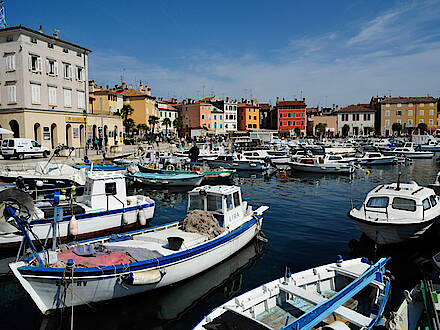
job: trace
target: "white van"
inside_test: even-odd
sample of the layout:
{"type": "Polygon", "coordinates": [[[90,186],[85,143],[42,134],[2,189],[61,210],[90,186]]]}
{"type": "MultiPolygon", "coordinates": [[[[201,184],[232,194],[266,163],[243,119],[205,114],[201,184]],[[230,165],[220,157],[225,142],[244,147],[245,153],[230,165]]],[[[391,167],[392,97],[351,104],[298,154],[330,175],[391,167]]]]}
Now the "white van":
{"type": "Polygon", "coordinates": [[[21,160],[25,158],[26,155],[40,155],[47,158],[51,151],[46,147],[42,147],[39,143],[32,139],[20,138],[7,138],[2,141],[1,148],[1,153],[4,159],[8,159],[12,157],[16,157],[21,160]]]}

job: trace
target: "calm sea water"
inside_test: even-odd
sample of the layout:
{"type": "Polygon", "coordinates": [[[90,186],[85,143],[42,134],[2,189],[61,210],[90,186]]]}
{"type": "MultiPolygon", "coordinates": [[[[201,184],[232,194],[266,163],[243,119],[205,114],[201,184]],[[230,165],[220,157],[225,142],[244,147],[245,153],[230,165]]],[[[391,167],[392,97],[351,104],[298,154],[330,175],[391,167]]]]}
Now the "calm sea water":
{"type": "MultiPolygon", "coordinates": [[[[247,202],[254,206],[267,205],[271,208],[265,213],[263,230],[269,241],[266,245],[255,241],[233,257],[198,276],[165,289],[94,306],[76,308],[74,313],[75,329],[189,329],[214,308],[235,296],[264,283],[283,276],[286,265],[294,272],[335,261],[338,254],[346,259],[362,256],[376,259],[382,256],[392,256],[389,267],[395,277],[390,308],[396,307],[402,298],[402,290],[413,286],[426,273],[433,276],[430,258],[440,249],[438,227],[432,227],[424,237],[406,244],[376,249],[373,242],[364,237],[354,222],[346,216],[351,206],[351,201],[360,202],[371,189],[380,184],[396,181],[400,169],[403,181],[414,180],[420,184],[429,184],[434,180],[438,170],[435,160],[417,160],[411,165],[372,168],[369,176],[364,169],[350,177],[279,173],[269,178],[251,176],[236,178],[236,183],[242,187],[243,195],[251,199],[247,202]]],[[[31,300],[11,277],[2,276],[0,280],[0,291],[1,329],[49,329],[70,328],[69,315],[58,314],[44,319],[31,300]]],[[[183,219],[185,215],[187,198],[184,192],[151,191],[143,190],[157,201],[156,213],[152,225],[183,219]]],[[[139,194],[142,189],[136,189],[139,194]]]]}

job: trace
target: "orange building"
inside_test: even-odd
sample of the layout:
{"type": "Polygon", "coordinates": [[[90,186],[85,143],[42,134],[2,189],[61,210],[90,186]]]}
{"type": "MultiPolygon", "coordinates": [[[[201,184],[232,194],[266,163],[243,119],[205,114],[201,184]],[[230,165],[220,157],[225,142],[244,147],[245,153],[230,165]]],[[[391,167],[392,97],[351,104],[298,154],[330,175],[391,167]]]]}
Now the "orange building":
{"type": "Polygon", "coordinates": [[[238,103],[238,108],[237,106],[238,112],[237,111],[238,119],[238,130],[243,131],[254,129],[260,129],[260,118],[259,107],[253,104],[243,103],[238,103]]]}

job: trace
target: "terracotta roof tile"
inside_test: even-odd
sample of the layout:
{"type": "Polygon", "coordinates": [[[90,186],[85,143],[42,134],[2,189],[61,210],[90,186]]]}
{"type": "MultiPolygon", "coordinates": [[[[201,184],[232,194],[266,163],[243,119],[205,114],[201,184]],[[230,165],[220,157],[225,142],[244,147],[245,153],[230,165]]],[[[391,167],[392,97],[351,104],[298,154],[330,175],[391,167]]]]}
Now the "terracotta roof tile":
{"type": "Polygon", "coordinates": [[[375,110],[362,104],[357,104],[359,105],[350,105],[341,109],[336,112],[340,113],[344,113],[361,112],[375,112],[375,110]]]}
{"type": "Polygon", "coordinates": [[[401,103],[433,103],[437,102],[437,99],[431,96],[424,96],[422,97],[391,97],[383,99],[380,103],[388,103],[392,104],[401,103]]]}

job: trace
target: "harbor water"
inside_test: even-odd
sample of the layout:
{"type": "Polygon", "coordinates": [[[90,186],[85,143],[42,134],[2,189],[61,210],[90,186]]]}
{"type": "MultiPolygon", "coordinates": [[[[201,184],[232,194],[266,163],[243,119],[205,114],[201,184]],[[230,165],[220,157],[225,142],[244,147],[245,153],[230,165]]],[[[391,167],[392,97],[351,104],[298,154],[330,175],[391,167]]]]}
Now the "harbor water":
{"type": "MultiPolygon", "coordinates": [[[[403,289],[411,288],[426,274],[435,276],[429,259],[440,250],[439,225],[434,226],[421,238],[397,246],[376,247],[374,243],[365,237],[353,221],[348,218],[347,213],[353,205],[361,202],[372,188],[383,183],[396,182],[400,170],[402,183],[412,179],[423,186],[433,182],[438,171],[436,160],[418,160],[404,166],[386,166],[359,170],[350,176],[295,174],[281,172],[267,178],[251,174],[235,177],[235,183],[241,185],[243,196],[249,198],[248,203],[254,206],[267,205],[271,208],[264,214],[263,232],[268,239],[268,243],[254,241],[237,254],[213,268],[195,277],[167,288],[114,301],[94,305],[74,308],[74,329],[190,329],[215,307],[248,290],[284,275],[286,265],[293,272],[332,262],[340,255],[345,259],[363,256],[374,259],[384,256],[392,256],[389,268],[394,276],[392,297],[388,308],[395,308],[403,297],[403,289]]],[[[1,329],[49,329],[70,328],[70,309],[58,312],[52,316],[44,317],[14,278],[3,274],[0,279],[1,329]]],[[[156,225],[182,219],[186,213],[187,192],[144,189],[133,187],[139,193],[145,193],[156,200],[156,213],[151,225],[156,225]]],[[[7,272],[5,260],[0,265],[3,273],[7,272]]]]}

